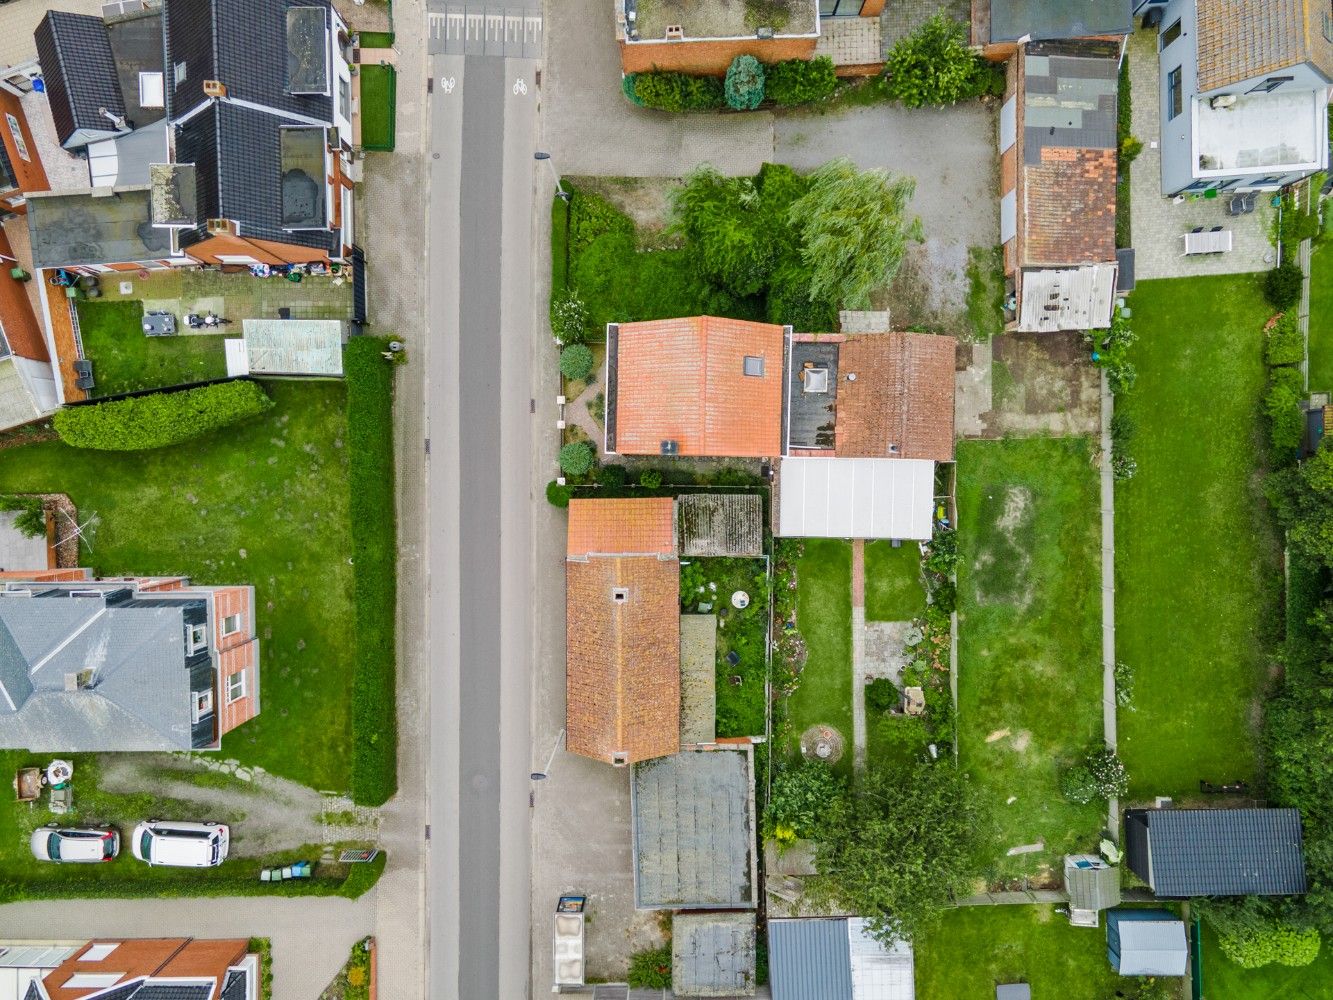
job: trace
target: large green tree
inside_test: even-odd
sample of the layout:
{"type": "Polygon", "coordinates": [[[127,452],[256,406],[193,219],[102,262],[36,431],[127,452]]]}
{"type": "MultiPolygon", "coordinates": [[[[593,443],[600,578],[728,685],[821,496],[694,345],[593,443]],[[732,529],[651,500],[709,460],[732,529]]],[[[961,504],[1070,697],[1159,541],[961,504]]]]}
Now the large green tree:
{"type": "Polygon", "coordinates": [[[752,178],[725,178],[713,167],[704,165],[691,172],[682,187],[673,190],[671,203],[674,229],[685,237],[696,254],[696,262],[700,275],[707,281],[742,297],[758,294],[764,289],[773,266],[777,241],[765,228],[765,214],[760,211],[760,197],[752,178]]]}
{"type": "Polygon", "coordinates": [[[847,158],[836,158],[810,174],[810,189],[790,207],[790,221],[801,233],[801,255],[809,273],[809,300],[830,299],[848,310],[869,308],[871,293],[888,285],[898,271],[909,241],[921,242],[924,238],[920,218],[908,217],[908,207],[915,191],[915,179],[895,176],[883,168],[861,171],[847,158]]]}
{"type": "Polygon", "coordinates": [[[871,918],[874,933],[883,940],[912,936],[931,923],[955,897],[968,895],[979,872],[978,860],[987,825],[978,801],[966,777],[947,761],[928,763],[872,763],[859,775],[853,790],[830,805],[816,848],[817,874],[807,881],[807,891],[814,903],[830,905],[871,918]]]}
{"type": "Polygon", "coordinates": [[[1307,558],[1323,566],[1333,568],[1333,440],[1326,437],[1318,452],[1297,467],[1291,467],[1270,475],[1267,484],[1267,493],[1279,520],[1286,531],[1287,543],[1293,555],[1307,558]]]}

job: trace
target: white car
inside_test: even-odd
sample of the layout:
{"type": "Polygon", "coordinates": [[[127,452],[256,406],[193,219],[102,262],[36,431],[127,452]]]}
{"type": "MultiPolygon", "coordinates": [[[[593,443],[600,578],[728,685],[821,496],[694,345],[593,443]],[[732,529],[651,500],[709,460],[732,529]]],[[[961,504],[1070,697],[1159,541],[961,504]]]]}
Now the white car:
{"type": "Polygon", "coordinates": [[[229,826],[215,822],[201,822],[148,820],[137,825],[130,842],[134,857],[155,866],[192,867],[213,867],[221,864],[227,857],[229,842],[229,826]]]}
{"type": "Polygon", "coordinates": [[[60,828],[55,823],[34,830],[30,840],[31,851],[37,860],[56,862],[79,862],[83,863],[111,861],[117,856],[119,848],[119,834],[114,828],[60,828]]]}

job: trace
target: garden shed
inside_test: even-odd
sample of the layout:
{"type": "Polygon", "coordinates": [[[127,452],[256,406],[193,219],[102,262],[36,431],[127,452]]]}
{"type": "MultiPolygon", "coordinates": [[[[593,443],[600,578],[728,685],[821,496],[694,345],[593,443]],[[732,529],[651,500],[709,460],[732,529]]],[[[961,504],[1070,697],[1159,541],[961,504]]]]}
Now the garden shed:
{"type": "Polygon", "coordinates": [[[1093,855],[1070,855],[1065,857],[1064,872],[1064,886],[1069,898],[1070,922],[1076,926],[1097,927],[1099,922],[1099,911],[1117,906],[1121,902],[1120,869],[1107,864],[1101,857],[1093,855]]]}
{"type": "Polygon", "coordinates": [[[341,320],[295,319],[244,319],[242,339],[229,339],[224,342],[228,376],[279,375],[341,377],[343,373],[342,350],[347,338],[346,325],[341,320]]]}
{"type": "Polygon", "coordinates": [[[1108,912],[1107,924],[1108,960],[1121,976],[1183,976],[1187,970],[1188,948],[1184,923],[1168,911],[1161,909],[1118,909],[1108,912]]]}
{"type": "Polygon", "coordinates": [[[772,918],[768,924],[770,984],[773,1000],[914,1000],[914,955],[910,942],[896,941],[887,947],[871,935],[868,920],[858,917],[841,918],[772,918]]]}
{"type": "Polygon", "coordinates": [[[672,988],[676,997],[701,997],[722,998],[755,996],[756,970],[756,921],[754,912],[725,913],[677,913],[672,920],[672,988]]]}
{"type": "Polygon", "coordinates": [[[677,525],[680,555],[684,557],[709,557],[722,556],[754,558],[763,555],[763,525],[762,498],[757,494],[686,494],[677,498],[677,525]]]}

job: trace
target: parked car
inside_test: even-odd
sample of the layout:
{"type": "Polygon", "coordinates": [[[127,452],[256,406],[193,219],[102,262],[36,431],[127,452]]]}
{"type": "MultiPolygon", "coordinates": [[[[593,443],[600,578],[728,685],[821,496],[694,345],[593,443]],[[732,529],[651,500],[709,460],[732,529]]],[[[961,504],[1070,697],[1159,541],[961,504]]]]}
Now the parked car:
{"type": "Polygon", "coordinates": [[[35,858],[42,861],[61,862],[100,862],[111,861],[117,856],[120,844],[118,831],[111,827],[89,828],[60,828],[55,823],[39,828],[33,832],[30,841],[31,850],[35,858]]]}
{"type": "Polygon", "coordinates": [[[219,865],[226,859],[229,845],[229,826],[215,822],[170,821],[148,820],[137,825],[132,836],[131,846],[134,857],[155,866],[192,867],[211,867],[219,865]]]}

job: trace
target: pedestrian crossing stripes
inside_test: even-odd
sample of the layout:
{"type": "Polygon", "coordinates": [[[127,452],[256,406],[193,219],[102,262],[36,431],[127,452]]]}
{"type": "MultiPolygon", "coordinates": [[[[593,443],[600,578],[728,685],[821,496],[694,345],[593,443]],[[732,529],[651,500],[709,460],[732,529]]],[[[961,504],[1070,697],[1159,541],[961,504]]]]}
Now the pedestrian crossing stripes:
{"type": "Polygon", "coordinates": [[[447,4],[442,12],[428,13],[429,51],[434,54],[488,55],[508,57],[540,58],[542,47],[542,17],[540,12],[525,8],[447,4]]]}

